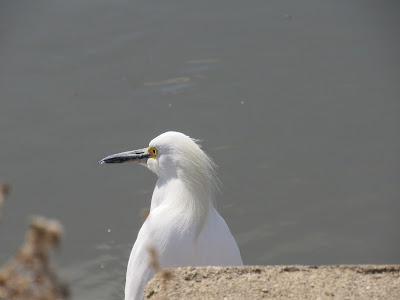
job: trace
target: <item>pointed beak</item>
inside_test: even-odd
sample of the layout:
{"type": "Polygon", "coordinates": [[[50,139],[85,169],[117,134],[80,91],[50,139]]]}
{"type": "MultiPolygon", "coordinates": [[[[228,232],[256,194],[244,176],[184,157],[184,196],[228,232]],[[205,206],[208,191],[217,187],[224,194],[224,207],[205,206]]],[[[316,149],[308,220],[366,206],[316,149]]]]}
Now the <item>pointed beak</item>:
{"type": "Polygon", "coordinates": [[[148,152],[148,148],[144,148],[142,149],[141,149],[130,151],[114,154],[106,157],[102,159],[99,163],[101,164],[105,164],[122,163],[129,161],[133,161],[137,162],[141,164],[146,164],[148,159],[152,155],[148,152]]]}

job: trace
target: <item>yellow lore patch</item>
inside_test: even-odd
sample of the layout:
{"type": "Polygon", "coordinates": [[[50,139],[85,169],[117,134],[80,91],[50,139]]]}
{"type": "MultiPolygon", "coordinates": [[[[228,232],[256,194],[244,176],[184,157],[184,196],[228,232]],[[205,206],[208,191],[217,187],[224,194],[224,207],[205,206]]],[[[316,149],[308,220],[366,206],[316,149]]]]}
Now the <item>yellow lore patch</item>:
{"type": "Polygon", "coordinates": [[[150,154],[151,154],[151,156],[154,160],[157,157],[158,153],[157,149],[154,147],[147,147],[149,148],[145,151],[150,154]]]}

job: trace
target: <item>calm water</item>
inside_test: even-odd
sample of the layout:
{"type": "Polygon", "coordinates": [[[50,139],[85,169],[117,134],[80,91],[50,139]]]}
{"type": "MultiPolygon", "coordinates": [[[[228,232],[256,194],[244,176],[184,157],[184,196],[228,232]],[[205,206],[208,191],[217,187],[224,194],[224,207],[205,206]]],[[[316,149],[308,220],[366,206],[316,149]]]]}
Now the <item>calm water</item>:
{"type": "Polygon", "coordinates": [[[237,240],[246,264],[376,264],[400,262],[400,183],[400,48],[398,6],[389,1],[239,1],[94,1],[10,1],[0,2],[0,178],[12,183],[13,191],[3,210],[4,219],[0,226],[0,265],[4,262],[22,241],[29,215],[38,214],[59,219],[65,226],[66,232],[61,250],[55,256],[60,274],[72,287],[74,299],[121,299],[128,256],[141,224],[140,211],[148,205],[156,178],[146,169],[137,165],[99,166],[98,161],[108,154],[147,146],[153,137],[168,130],[177,130],[203,140],[203,147],[220,167],[218,172],[223,185],[218,201],[220,210],[237,240]]]}

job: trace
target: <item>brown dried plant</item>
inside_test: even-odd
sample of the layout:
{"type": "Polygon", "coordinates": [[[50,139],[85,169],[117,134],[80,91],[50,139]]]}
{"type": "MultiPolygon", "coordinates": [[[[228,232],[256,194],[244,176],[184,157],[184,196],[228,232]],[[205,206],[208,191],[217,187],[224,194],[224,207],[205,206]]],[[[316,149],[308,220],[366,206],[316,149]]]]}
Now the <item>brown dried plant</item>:
{"type": "MultiPolygon", "coordinates": [[[[159,300],[168,300],[168,297],[166,295],[167,287],[167,283],[172,277],[172,273],[171,271],[166,269],[162,269],[159,262],[159,258],[157,250],[154,246],[155,245],[150,245],[147,249],[149,253],[150,259],[149,263],[154,270],[155,274],[161,273],[160,274],[160,275],[162,279],[161,286],[161,290],[163,294],[162,296],[161,294],[159,300]]],[[[151,209],[147,208],[142,210],[141,214],[143,221],[147,221],[146,220],[150,214],[150,210],[151,209]]]]}
{"type": "Polygon", "coordinates": [[[146,221],[146,220],[150,213],[150,208],[144,208],[142,209],[140,214],[143,221],[143,222],[146,221]]]}
{"type": "MultiPolygon", "coordinates": [[[[5,199],[9,193],[11,188],[10,187],[8,184],[5,183],[1,184],[0,185],[0,210],[3,204],[5,199]]],[[[0,222],[2,217],[1,214],[1,209],[0,211],[0,222]]]]}
{"type": "Polygon", "coordinates": [[[161,284],[161,290],[162,294],[159,299],[162,300],[168,300],[168,298],[166,295],[168,279],[169,281],[172,277],[172,273],[170,270],[164,269],[161,268],[159,262],[157,251],[155,247],[151,245],[148,249],[150,256],[150,264],[154,270],[157,275],[159,273],[162,279],[161,284]]]}
{"type": "Polygon", "coordinates": [[[62,227],[58,221],[36,216],[38,217],[32,217],[25,241],[21,247],[16,253],[0,270],[0,300],[55,300],[68,298],[68,291],[65,285],[60,283],[50,264],[50,250],[59,246],[62,231],[62,227]]]}

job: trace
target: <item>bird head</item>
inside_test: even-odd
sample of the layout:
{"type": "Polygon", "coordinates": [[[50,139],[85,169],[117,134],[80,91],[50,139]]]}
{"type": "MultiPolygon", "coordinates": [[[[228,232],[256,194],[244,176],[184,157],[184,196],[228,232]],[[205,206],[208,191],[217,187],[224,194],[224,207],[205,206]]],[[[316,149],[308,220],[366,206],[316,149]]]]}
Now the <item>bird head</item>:
{"type": "Polygon", "coordinates": [[[179,178],[192,185],[207,189],[213,189],[218,181],[215,175],[214,164],[210,158],[203,152],[195,140],[179,132],[170,131],[162,134],[152,140],[146,148],[130,151],[114,154],[106,157],[100,161],[101,164],[105,163],[108,164],[130,162],[136,162],[147,167],[162,179],[179,178]]]}

